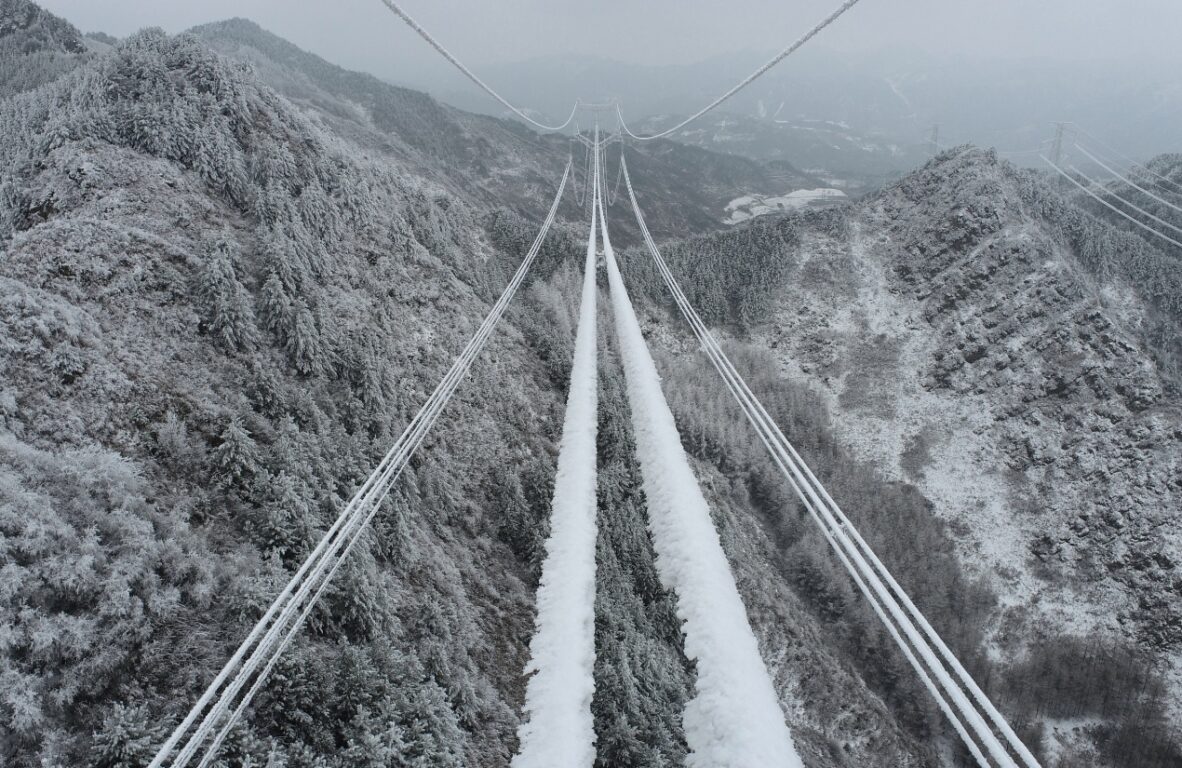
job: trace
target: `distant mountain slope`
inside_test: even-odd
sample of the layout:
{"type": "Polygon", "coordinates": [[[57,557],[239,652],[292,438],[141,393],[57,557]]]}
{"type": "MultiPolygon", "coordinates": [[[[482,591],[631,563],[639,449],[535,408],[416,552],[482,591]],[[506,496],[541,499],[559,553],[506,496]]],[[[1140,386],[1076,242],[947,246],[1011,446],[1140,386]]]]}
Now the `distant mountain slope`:
{"type": "MultiPolygon", "coordinates": [[[[469,113],[441,104],[429,95],[388,84],[370,75],[347,71],[300,49],[247,20],[235,19],[197,27],[193,33],[227,56],[249,62],[267,83],[289,98],[323,116],[335,130],[374,151],[389,154],[464,195],[532,214],[540,212],[545,181],[556,175],[570,153],[583,159],[584,148],[559,135],[540,136],[517,122],[469,113]]],[[[658,232],[702,232],[714,229],[725,217],[725,205],[732,199],[746,193],[780,194],[802,186],[801,176],[783,163],[772,169],[750,159],[701,150],[671,141],[636,148],[647,177],[671,194],[671,204],[655,212],[653,225],[658,232]]],[[[620,217],[625,240],[634,235],[626,217],[620,217]]],[[[577,221],[583,216],[570,204],[563,213],[577,221]]],[[[616,167],[609,167],[609,180],[615,181],[616,167]]],[[[609,166],[617,154],[609,151],[609,166]]]]}
{"type": "Polygon", "coordinates": [[[29,0],[0,0],[0,98],[37,87],[72,69],[83,61],[88,49],[80,32],[66,21],[49,13],[29,0]]]}
{"type": "MultiPolygon", "coordinates": [[[[847,124],[822,120],[780,119],[772,114],[759,116],[720,111],[707,116],[675,133],[671,139],[716,151],[732,153],[764,161],[783,161],[808,170],[812,175],[823,177],[826,185],[837,186],[855,193],[876,187],[925,161],[929,154],[915,141],[902,142],[879,135],[864,135],[847,124]]],[[[629,127],[642,134],[660,131],[676,119],[667,115],[646,118],[629,127]]]]}
{"type": "Polygon", "coordinates": [[[81,35],[70,23],[48,12],[29,0],[0,0],[0,41],[15,43],[16,49],[22,53],[49,51],[78,54],[85,52],[86,48],[81,35]]]}
{"type": "MultiPolygon", "coordinates": [[[[936,124],[944,144],[967,142],[1009,150],[1030,150],[1052,137],[1052,120],[1073,120],[1090,131],[1110,138],[1126,152],[1141,157],[1175,149],[1178,123],[1182,122],[1182,79],[1176,66],[1110,59],[1075,60],[992,58],[958,54],[927,54],[905,48],[863,53],[827,49],[824,39],[817,39],[727,102],[726,112],[749,118],[782,120],[797,128],[783,137],[785,150],[807,150],[808,142],[797,130],[829,122],[844,125],[849,135],[913,151],[921,148],[936,124]]],[[[743,51],[684,64],[648,66],[593,57],[553,56],[492,66],[484,72],[490,81],[510,87],[512,96],[554,119],[564,119],[574,92],[593,99],[618,98],[631,125],[662,115],[689,115],[763,64],[772,52],[743,51]]],[[[449,94],[423,83],[447,102],[470,110],[499,113],[499,107],[482,100],[474,88],[449,94]]],[[[858,158],[868,160],[867,173],[878,167],[903,172],[916,166],[911,161],[889,166],[890,155],[858,158]]],[[[786,158],[801,167],[814,167],[806,155],[786,158]]]]}
{"type": "MultiPolygon", "coordinates": [[[[534,133],[518,123],[473,116],[443,105],[425,93],[397,87],[366,74],[345,70],[302,50],[245,19],[235,19],[196,27],[192,32],[224,54],[253,63],[263,79],[296,103],[307,103],[345,122],[354,122],[373,129],[426,159],[435,169],[445,169],[459,178],[486,177],[506,155],[537,155],[546,152],[534,133]]],[[[556,154],[546,172],[560,169],[561,152],[556,154]]]]}

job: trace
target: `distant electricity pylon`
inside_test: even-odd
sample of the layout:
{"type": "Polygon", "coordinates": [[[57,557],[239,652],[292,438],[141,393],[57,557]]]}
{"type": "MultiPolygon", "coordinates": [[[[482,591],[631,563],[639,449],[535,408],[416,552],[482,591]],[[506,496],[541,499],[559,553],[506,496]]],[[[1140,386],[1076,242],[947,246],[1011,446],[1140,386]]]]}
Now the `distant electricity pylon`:
{"type": "MultiPolygon", "coordinates": [[[[1051,148],[1052,159],[1055,166],[1061,166],[1061,162],[1064,136],[1068,123],[1064,122],[1055,122],[1054,124],[1056,129],[1051,148]]],[[[1062,176],[1058,180],[1059,187],[1062,188],[1066,180],[1062,176]]]]}
{"type": "Polygon", "coordinates": [[[939,154],[939,127],[938,123],[932,126],[929,142],[930,142],[930,149],[933,156],[939,154]]]}
{"type": "Polygon", "coordinates": [[[1052,145],[1052,156],[1053,162],[1057,165],[1061,165],[1062,147],[1067,122],[1055,122],[1056,130],[1052,145]]]}

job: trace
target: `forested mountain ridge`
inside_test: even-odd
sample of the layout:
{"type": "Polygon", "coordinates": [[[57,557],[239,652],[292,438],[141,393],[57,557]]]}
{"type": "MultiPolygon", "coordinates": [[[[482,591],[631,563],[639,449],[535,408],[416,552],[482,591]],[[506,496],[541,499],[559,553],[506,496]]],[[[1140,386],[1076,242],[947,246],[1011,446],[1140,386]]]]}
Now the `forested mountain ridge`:
{"type": "MultiPolygon", "coordinates": [[[[506,122],[468,116],[336,71],[312,77],[313,62],[289,50],[244,65],[208,49],[210,30],[174,37],[148,30],[39,89],[0,102],[0,498],[0,764],[142,766],[437,381],[516,267],[567,153],[565,140],[542,139],[506,122]],[[366,98],[390,104],[390,122],[376,126],[375,109],[352,110],[366,98]],[[431,145],[432,129],[456,144],[431,145]]],[[[967,326],[958,313],[992,308],[993,288],[1020,289],[1034,260],[982,276],[964,267],[995,223],[1067,222],[1048,237],[1062,251],[1064,303],[1076,307],[1072,266],[1154,263],[1120,234],[1090,262],[1084,244],[1108,242],[1056,194],[971,152],[949,155],[864,204],[822,214],[769,219],[672,247],[671,258],[710,321],[745,338],[733,355],[754,388],[946,636],[1038,751],[1071,766],[1153,765],[1176,758],[1164,722],[1159,655],[1144,659],[1128,647],[1172,651],[1142,630],[1171,627],[1169,602],[1130,618],[1104,647],[1073,641],[1077,625],[1034,638],[1004,578],[970,550],[980,531],[924,477],[963,470],[979,457],[944,454],[937,418],[930,446],[887,461],[852,436],[888,407],[856,383],[915,382],[864,329],[889,330],[885,314],[825,330],[822,315],[864,312],[863,296],[905,295],[929,308],[899,325],[952,357],[967,326]],[[1106,669],[1112,684],[1097,690],[1071,673],[1085,663],[1106,669]],[[893,274],[886,292],[850,282],[877,269],[893,274]],[[1087,718],[1087,734],[1055,733],[1067,718],[1087,718]],[[894,245],[881,252],[856,246],[874,231],[894,245]],[[988,631],[1000,615],[1014,637],[988,631]]],[[[570,353],[583,213],[569,201],[526,287],[322,606],[229,743],[226,766],[507,765],[513,750],[570,353]]],[[[661,360],[668,395],[705,488],[795,740],[809,766],[954,766],[965,761],[941,716],[792,498],[663,304],[641,253],[624,259],[661,360]]],[[[656,577],[617,360],[602,343],[595,719],[600,766],[678,765],[685,753],[679,713],[693,683],[671,600],[656,577]]],[[[1168,344],[1141,346],[1154,317],[1137,298],[1115,332],[1098,319],[1084,328],[1094,378],[1116,390],[1121,439],[1089,443],[1101,463],[1131,471],[1129,438],[1165,441],[1174,402],[1134,352],[1146,348],[1168,361],[1168,344]]],[[[745,172],[719,156],[661,141],[632,160],[643,203],[666,232],[707,230],[706,204],[686,203],[704,175],[721,190],[745,172]]],[[[1145,541],[1134,541],[1126,579],[1089,581],[1115,601],[1147,596],[1141,576],[1172,578],[1145,541]]],[[[1125,471],[1103,493],[1134,505],[1164,482],[1125,471]]],[[[947,409],[965,392],[951,360],[932,374],[947,409]]],[[[1027,373],[1079,350],[1029,344],[1021,349],[1027,373]]],[[[1167,313],[1172,282],[1155,271],[1128,295],[1152,294],[1167,313]]],[[[1069,424],[1083,400],[1038,413],[1069,424]]],[[[1033,295],[1022,302],[1061,316],[1058,298],[1033,295]]],[[[630,217],[620,205],[608,209],[614,234],[630,217]]],[[[1096,522],[1095,553],[1114,543],[1096,522]]],[[[1047,568],[1079,567],[1054,552],[1047,568]]]]}
{"type": "MultiPolygon", "coordinates": [[[[505,281],[531,232],[419,188],[423,181],[362,160],[245,72],[192,40],[148,32],[48,87],[0,104],[5,178],[2,278],[4,445],[3,516],[5,596],[3,764],[141,765],[167,726],[220,666],[252,618],[412,414],[505,281]]],[[[473,627],[484,610],[489,624],[529,625],[530,533],[545,507],[538,488],[552,472],[552,430],[559,394],[522,331],[505,328],[491,344],[491,360],[512,360],[515,386],[487,408],[479,396],[499,368],[483,366],[437,428],[450,438],[428,447],[360,552],[313,621],[312,641],[288,654],[262,705],[280,718],[260,741],[247,731],[230,754],[297,756],[331,753],[353,764],[394,749],[432,764],[471,764],[475,754],[507,755],[517,710],[492,690],[517,690],[523,645],[473,627]],[[464,474],[438,468],[461,456],[504,455],[498,445],[513,445],[508,474],[476,461],[464,474]],[[397,576],[377,564],[401,552],[397,576]]],[[[518,310],[519,325],[542,324],[549,305],[535,301],[518,310]]],[[[540,274],[564,251],[565,239],[552,238],[540,274]]]]}

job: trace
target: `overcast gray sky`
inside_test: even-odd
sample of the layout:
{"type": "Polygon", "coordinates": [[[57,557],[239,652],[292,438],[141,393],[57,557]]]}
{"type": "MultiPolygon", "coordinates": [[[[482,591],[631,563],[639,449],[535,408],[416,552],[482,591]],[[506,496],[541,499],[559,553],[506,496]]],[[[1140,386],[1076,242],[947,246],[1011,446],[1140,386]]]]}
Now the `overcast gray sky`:
{"type": "MultiPolygon", "coordinates": [[[[763,51],[781,48],[835,7],[836,0],[511,0],[405,0],[404,7],[456,53],[476,64],[562,54],[594,54],[648,64],[688,62],[735,51],[763,51]]],[[[1105,58],[1182,61],[1177,35],[1182,28],[1182,3],[1178,0],[864,0],[816,41],[829,48],[854,51],[898,46],[936,53],[954,52],[1012,57],[1105,58]]],[[[424,45],[377,0],[79,0],[41,0],[43,5],[86,31],[103,31],[122,36],[144,26],[161,26],[172,33],[205,22],[242,15],[338,64],[388,74],[397,67],[436,67],[424,45]]]]}

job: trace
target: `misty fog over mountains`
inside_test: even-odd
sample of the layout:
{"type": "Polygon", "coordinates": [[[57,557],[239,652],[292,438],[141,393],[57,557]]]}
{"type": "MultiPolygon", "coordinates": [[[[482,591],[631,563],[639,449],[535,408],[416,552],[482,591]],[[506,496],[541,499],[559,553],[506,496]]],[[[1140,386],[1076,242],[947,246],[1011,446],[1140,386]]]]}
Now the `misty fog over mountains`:
{"type": "MultiPolygon", "coordinates": [[[[773,71],[722,109],[737,116],[801,123],[818,120],[842,124],[852,134],[896,145],[902,150],[893,164],[896,171],[912,167],[919,152],[926,152],[933,124],[939,126],[942,145],[970,143],[1006,150],[1036,150],[1051,137],[1054,121],[1073,121],[1142,160],[1177,147],[1177,126],[1182,123],[1182,76],[1177,68],[1140,66],[1121,61],[1082,61],[986,59],[894,51],[868,55],[843,54],[820,47],[801,51],[789,67],[773,71]]],[[[715,58],[695,64],[655,67],[594,58],[555,58],[489,66],[489,79],[512,84],[512,93],[529,96],[525,103],[560,121],[569,110],[569,93],[581,93],[592,99],[619,98],[630,124],[661,116],[686,115],[766,59],[767,55],[745,54],[715,58]]],[[[470,88],[459,89],[440,85],[431,88],[443,99],[472,111],[495,112],[495,107],[470,88]]]]}
{"type": "MultiPolygon", "coordinates": [[[[1044,768],[1174,768],[1182,764],[1182,133],[1178,70],[894,53],[848,55],[808,46],[715,111],[660,140],[618,136],[614,109],[582,109],[576,131],[539,132],[472,90],[416,72],[352,71],[244,18],[210,19],[184,32],[88,33],[28,0],[0,0],[0,766],[33,768],[182,766],[187,758],[165,746],[174,730],[198,736],[190,711],[221,718],[201,746],[216,768],[522,768],[530,738],[583,768],[710,766],[838,768],[965,768],[989,764],[974,748],[1044,768]],[[303,622],[254,669],[236,655],[277,612],[268,611],[330,546],[345,555],[288,610],[303,622]],[[575,700],[578,728],[545,731],[543,702],[575,700]],[[201,697],[212,683],[240,712],[201,697]],[[985,712],[976,730],[957,728],[966,711],[985,712]],[[866,579],[886,572],[897,583],[876,593],[866,579]],[[1089,164],[1077,143],[1116,165],[1089,164]],[[924,658],[932,634],[945,646],[924,658]]],[[[732,85],[767,57],[728,55],[689,65],[639,66],[574,55],[487,66],[479,72],[534,117],[561,123],[577,96],[618,101],[634,132],[661,131],[732,85]]]]}

